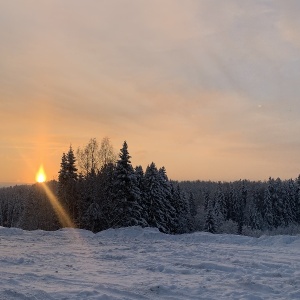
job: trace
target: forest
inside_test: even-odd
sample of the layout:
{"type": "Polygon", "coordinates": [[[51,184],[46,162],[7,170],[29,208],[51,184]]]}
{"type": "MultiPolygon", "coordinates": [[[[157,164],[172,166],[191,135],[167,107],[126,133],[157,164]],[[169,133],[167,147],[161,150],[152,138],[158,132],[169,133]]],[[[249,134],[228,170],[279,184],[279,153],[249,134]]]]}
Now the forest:
{"type": "Polygon", "coordinates": [[[300,233],[300,178],[285,180],[269,178],[267,182],[240,180],[232,182],[192,181],[175,182],[168,178],[165,167],[158,168],[154,162],[150,163],[144,171],[142,166],[132,166],[127,141],[123,144],[117,156],[108,138],[104,137],[100,143],[93,137],[86,146],[73,151],[72,145],[62,156],[57,179],[43,183],[0,188],[0,227],[16,227],[28,230],[55,230],[65,227],[75,227],[98,232],[106,229],[133,226],[154,227],[167,234],[177,234],[201,231],[259,236],[263,234],[289,234],[300,233]]]}

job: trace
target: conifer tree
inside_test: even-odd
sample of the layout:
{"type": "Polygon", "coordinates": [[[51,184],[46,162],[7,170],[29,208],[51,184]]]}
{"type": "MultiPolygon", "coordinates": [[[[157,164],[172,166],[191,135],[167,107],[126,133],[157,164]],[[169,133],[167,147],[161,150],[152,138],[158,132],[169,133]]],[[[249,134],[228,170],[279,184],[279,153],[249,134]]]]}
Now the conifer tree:
{"type": "Polygon", "coordinates": [[[225,196],[223,191],[221,182],[218,183],[218,188],[215,194],[213,203],[214,203],[213,207],[214,209],[215,229],[218,230],[222,225],[224,223],[227,212],[225,202],[225,196]]]}
{"type": "Polygon", "coordinates": [[[283,216],[284,226],[287,226],[293,223],[295,223],[295,206],[296,200],[296,188],[293,180],[290,179],[282,184],[282,188],[283,208],[283,216]]]}
{"type": "Polygon", "coordinates": [[[210,194],[208,189],[205,189],[203,193],[204,201],[204,208],[205,212],[207,210],[210,197],[210,194]]]}
{"type": "Polygon", "coordinates": [[[74,224],[76,224],[78,217],[78,200],[79,200],[76,183],[78,178],[77,170],[76,165],[76,159],[71,145],[67,154],[63,153],[62,157],[61,166],[59,173],[59,177],[58,196],[60,201],[74,224]]]}
{"type": "Polygon", "coordinates": [[[248,200],[245,209],[245,214],[244,219],[245,225],[249,226],[251,229],[255,230],[262,229],[263,225],[262,217],[260,212],[257,206],[257,199],[259,196],[259,192],[255,189],[251,191],[251,194],[248,190],[248,200]]]}
{"type": "Polygon", "coordinates": [[[158,179],[161,190],[162,196],[161,194],[162,199],[166,212],[165,211],[166,216],[167,226],[168,232],[169,232],[173,233],[177,226],[177,216],[176,211],[172,204],[172,193],[171,184],[168,178],[165,167],[163,165],[158,171],[158,179]]]}
{"type": "Polygon", "coordinates": [[[65,185],[66,182],[68,178],[68,164],[67,157],[65,153],[63,153],[61,161],[59,173],[58,180],[60,185],[65,185]]]}
{"type": "Polygon", "coordinates": [[[77,170],[79,170],[76,167],[76,159],[71,145],[67,154],[67,169],[68,179],[73,180],[71,181],[76,181],[78,178],[77,170]]]}
{"type": "Polygon", "coordinates": [[[143,198],[143,192],[144,176],[144,172],[142,166],[136,166],[135,169],[134,169],[137,182],[137,184],[139,188],[141,193],[141,197],[143,198]]]}
{"type": "Polygon", "coordinates": [[[108,163],[103,166],[97,177],[98,181],[97,197],[100,208],[99,223],[99,230],[110,228],[114,223],[114,216],[113,214],[118,203],[118,202],[114,201],[113,195],[114,183],[115,170],[116,166],[112,163],[108,163]]]}
{"type": "Polygon", "coordinates": [[[243,181],[244,182],[239,182],[238,189],[238,196],[239,197],[235,198],[234,208],[236,213],[235,212],[236,221],[238,225],[238,234],[242,234],[242,231],[244,223],[244,212],[247,200],[247,191],[245,186],[245,182],[243,181]]]}
{"type": "Polygon", "coordinates": [[[173,207],[175,208],[177,220],[177,224],[176,233],[183,233],[188,232],[190,231],[189,227],[190,215],[190,210],[188,200],[184,192],[183,194],[178,183],[173,183],[172,192],[172,197],[171,202],[173,207]]]}
{"type": "Polygon", "coordinates": [[[191,192],[190,191],[188,200],[190,209],[190,221],[189,228],[190,226],[190,231],[195,231],[196,226],[195,223],[195,218],[197,214],[197,207],[196,207],[194,194],[191,192]]]}
{"type": "Polygon", "coordinates": [[[295,181],[296,189],[295,207],[295,220],[297,224],[300,224],[300,174],[295,181]]]}
{"type": "Polygon", "coordinates": [[[282,186],[282,182],[280,178],[277,178],[274,182],[274,180],[271,181],[272,189],[272,194],[273,214],[273,223],[276,228],[280,226],[284,225],[284,207],[283,198],[282,191],[283,193],[282,186]]]}
{"type": "Polygon", "coordinates": [[[164,200],[164,193],[162,185],[161,179],[155,164],[153,162],[147,166],[145,173],[144,180],[145,200],[146,202],[148,219],[147,219],[149,226],[156,227],[161,231],[166,233],[169,232],[168,219],[168,213],[167,209],[168,205],[167,206],[164,200]]]}
{"type": "Polygon", "coordinates": [[[264,200],[264,210],[263,208],[264,216],[263,214],[265,226],[268,229],[272,229],[274,224],[273,215],[273,211],[272,196],[271,192],[272,193],[271,187],[269,184],[268,187],[265,191],[264,200]]]}
{"type": "Polygon", "coordinates": [[[216,233],[217,229],[216,226],[217,228],[215,217],[214,209],[213,204],[213,200],[211,199],[209,199],[207,205],[206,216],[205,221],[204,230],[211,233],[216,233]]]}
{"type": "Polygon", "coordinates": [[[131,164],[130,157],[128,150],[127,142],[125,141],[122,148],[120,150],[119,159],[117,162],[115,171],[114,175],[113,190],[113,202],[114,208],[113,225],[114,227],[131,226],[138,225],[145,226],[147,225],[146,221],[142,218],[141,193],[138,187],[137,180],[135,175],[134,170],[131,164]]]}

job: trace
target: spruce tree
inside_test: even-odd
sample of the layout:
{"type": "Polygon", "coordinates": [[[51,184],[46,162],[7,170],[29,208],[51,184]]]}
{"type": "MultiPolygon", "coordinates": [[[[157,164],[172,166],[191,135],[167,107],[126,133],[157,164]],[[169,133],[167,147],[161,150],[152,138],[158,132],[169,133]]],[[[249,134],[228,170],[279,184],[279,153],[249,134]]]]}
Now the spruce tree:
{"type": "Polygon", "coordinates": [[[293,180],[290,179],[290,180],[283,182],[282,188],[283,206],[283,217],[284,225],[287,226],[295,222],[295,211],[296,189],[295,185],[293,180]]]}
{"type": "Polygon", "coordinates": [[[167,224],[167,231],[173,233],[177,226],[177,216],[176,211],[172,204],[172,200],[171,184],[168,178],[165,167],[163,165],[158,171],[158,179],[161,190],[162,195],[161,195],[163,203],[164,204],[167,224]]]}
{"type": "Polygon", "coordinates": [[[194,194],[191,192],[190,191],[188,200],[190,209],[190,221],[189,228],[190,226],[190,231],[195,231],[196,227],[195,222],[195,218],[197,214],[197,208],[196,206],[194,194]]]}
{"type": "Polygon", "coordinates": [[[300,174],[295,181],[296,189],[295,207],[295,220],[297,224],[300,224],[300,174]]]}
{"type": "Polygon", "coordinates": [[[143,199],[143,192],[144,176],[144,172],[142,166],[136,166],[134,170],[137,182],[137,184],[141,192],[141,196],[143,199]]]}
{"type": "Polygon", "coordinates": [[[208,203],[210,198],[210,193],[208,189],[206,188],[203,193],[204,203],[204,210],[206,211],[208,207],[208,203]]]}
{"type": "Polygon", "coordinates": [[[234,206],[235,214],[236,221],[238,225],[238,234],[242,234],[242,231],[244,223],[244,213],[247,200],[247,190],[245,186],[245,182],[244,181],[240,182],[239,181],[238,189],[238,193],[237,191],[238,197],[235,198],[234,206]]]}
{"type": "Polygon", "coordinates": [[[59,174],[58,178],[59,184],[63,186],[66,182],[68,177],[68,164],[67,157],[65,153],[63,153],[60,166],[59,174]]]}
{"type": "Polygon", "coordinates": [[[214,209],[213,204],[213,199],[208,199],[206,214],[204,229],[206,231],[212,233],[216,233],[217,229],[217,225],[216,222],[214,209]]]}
{"type": "Polygon", "coordinates": [[[69,149],[69,150],[66,156],[67,158],[67,169],[68,179],[73,180],[71,181],[76,181],[78,178],[77,170],[79,170],[76,167],[76,159],[71,145],[69,149]]]}
{"type": "Polygon", "coordinates": [[[99,230],[107,229],[113,226],[115,218],[114,213],[115,209],[119,203],[114,200],[113,195],[114,185],[115,169],[116,167],[114,163],[108,163],[102,167],[98,175],[98,186],[97,184],[98,190],[97,197],[100,208],[99,230]]]}
{"type": "Polygon", "coordinates": [[[260,212],[257,206],[257,200],[259,196],[259,192],[255,189],[250,192],[249,190],[248,193],[248,200],[245,209],[245,214],[244,219],[245,225],[249,226],[251,229],[255,230],[262,229],[263,225],[262,217],[260,212]]]}
{"type": "Polygon", "coordinates": [[[58,196],[60,201],[68,215],[74,224],[76,224],[78,220],[78,201],[79,199],[77,189],[77,181],[78,177],[76,165],[76,159],[73,150],[71,145],[67,154],[63,153],[61,163],[61,167],[59,171],[59,175],[58,196]]]}
{"type": "Polygon", "coordinates": [[[168,215],[168,206],[164,199],[164,193],[160,176],[157,169],[155,164],[153,162],[149,165],[148,165],[145,172],[144,181],[145,199],[147,208],[148,222],[149,226],[158,228],[161,231],[166,233],[169,232],[168,215]]]}
{"type": "Polygon", "coordinates": [[[274,224],[273,210],[272,197],[272,189],[270,185],[270,183],[265,191],[264,200],[264,206],[263,213],[264,211],[263,219],[264,217],[265,228],[270,229],[272,229],[274,224]]]}
{"type": "Polygon", "coordinates": [[[172,196],[171,201],[172,205],[175,209],[176,213],[177,223],[176,233],[185,233],[190,231],[189,227],[190,215],[190,209],[188,200],[185,194],[185,193],[182,192],[178,183],[173,183],[172,192],[172,196]]]}
{"type": "Polygon", "coordinates": [[[67,155],[64,153],[63,153],[61,161],[58,179],[58,198],[60,202],[65,209],[67,209],[68,197],[68,166],[67,155]]]}
{"type": "Polygon", "coordinates": [[[221,182],[218,183],[218,188],[214,196],[214,202],[213,200],[214,206],[213,204],[214,213],[215,225],[215,229],[218,230],[223,224],[224,223],[227,212],[225,202],[225,196],[223,191],[221,182]]]}
{"type": "Polygon", "coordinates": [[[114,176],[113,189],[113,201],[114,209],[113,226],[116,227],[131,226],[138,225],[145,226],[147,225],[146,221],[142,217],[141,193],[137,183],[137,179],[135,175],[134,170],[131,164],[130,157],[128,150],[127,142],[125,141],[122,148],[120,150],[119,159],[117,162],[114,176]]]}

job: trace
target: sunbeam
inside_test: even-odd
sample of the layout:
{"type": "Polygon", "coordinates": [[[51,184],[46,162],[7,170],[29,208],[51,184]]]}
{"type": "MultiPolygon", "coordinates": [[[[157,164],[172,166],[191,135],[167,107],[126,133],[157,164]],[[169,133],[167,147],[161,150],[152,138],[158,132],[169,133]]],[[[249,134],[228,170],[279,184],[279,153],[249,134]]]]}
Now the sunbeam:
{"type": "Polygon", "coordinates": [[[62,227],[69,227],[74,228],[76,227],[67,213],[59,202],[57,198],[49,188],[46,183],[42,182],[41,184],[44,189],[51,204],[54,209],[54,210],[57,215],[62,227]]]}

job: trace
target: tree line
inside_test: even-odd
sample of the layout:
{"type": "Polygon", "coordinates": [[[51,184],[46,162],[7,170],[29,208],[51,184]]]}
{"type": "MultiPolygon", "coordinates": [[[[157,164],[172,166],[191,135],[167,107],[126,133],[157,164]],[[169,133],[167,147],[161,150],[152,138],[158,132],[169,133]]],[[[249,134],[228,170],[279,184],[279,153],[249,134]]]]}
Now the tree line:
{"type": "MultiPolygon", "coordinates": [[[[140,166],[132,166],[126,141],[117,156],[108,138],[103,138],[100,145],[96,139],[91,139],[85,147],[77,149],[76,154],[71,147],[62,155],[57,181],[53,180],[45,183],[66,213],[75,227],[97,232],[105,229],[131,226],[154,227],[165,233],[176,234],[197,231],[205,231],[213,233],[227,233],[253,235],[269,234],[273,232],[286,233],[300,233],[300,178],[285,180],[270,178],[266,181],[258,181],[240,180],[232,182],[192,181],[177,182],[169,180],[164,166],[158,169],[153,161],[145,170],[140,166]]],[[[62,228],[62,223],[42,184],[37,184],[30,186],[18,186],[0,189],[0,226],[15,227],[31,230],[35,229],[52,230],[62,228]]]]}
{"type": "Polygon", "coordinates": [[[181,187],[185,190],[189,190],[193,192],[197,201],[199,214],[196,219],[198,223],[196,226],[197,230],[202,230],[214,233],[228,233],[252,235],[256,235],[277,233],[300,233],[300,175],[298,178],[285,180],[270,178],[265,182],[258,181],[240,180],[232,182],[224,182],[196,181],[192,182],[186,181],[181,183],[181,187]]]}
{"type": "MultiPolygon", "coordinates": [[[[153,161],[144,171],[142,166],[132,167],[127,143],[125,140],[117,158],[108,138],[104,138],[99,146],[97,139],[91,139],[83,149],[79,148],[75,154],[71,146],[67,152],[62,154],[58,180],[46,183],[58,201],[71,220],[75,227],[91,230],[96,232],[110,228],[132,226],[155,227],[165,233],[181,233],[194,231],[194,218],[197,212],[193,197],[182,190],[177,182],[169,181],[165,167],[157,168],[153,161]]],[[[55,230],[62,226],[53,206],[42,184],[35,184],[23,193],[24,199],[18,203],[20,213],[10,221],[0,217],[0,224],[6,226],[15,226],[27,229],[36,229],[55,230]]],[[[0,204],[4,198],[13,188],[0,190],[0,204]]],[[[4,208],[3,215],[7,214],[4,208]]]]}

